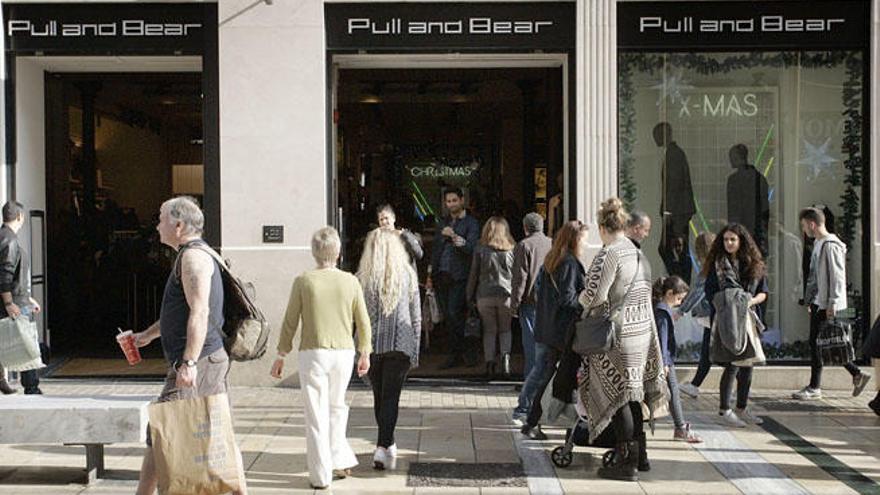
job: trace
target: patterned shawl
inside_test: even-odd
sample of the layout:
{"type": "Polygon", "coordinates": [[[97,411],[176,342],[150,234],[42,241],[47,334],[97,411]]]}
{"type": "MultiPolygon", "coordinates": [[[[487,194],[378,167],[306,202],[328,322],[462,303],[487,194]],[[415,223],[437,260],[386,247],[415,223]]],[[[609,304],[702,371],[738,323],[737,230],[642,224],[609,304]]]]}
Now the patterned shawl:
{"type": "Polygon", "coordinates": [[[639,264],[636,257],[643,256],[630,240],[623,238],[603,247],[595,257],[587,274],[587,286],[578,299],[587,310],[606,304],[612,308],[621,307],[612,317],[619,323],[619,334],[615,336],[613,347],[608,353],[593,355],[584,359],[585,377],[579,385],[578,393],[586,412],[585,417],[592,442],[611,422],[617,411],[628,402],[643,402],[647,405],[652,428],[654,410],[667,403],[669,395],[665,377],[660,346],[653,314],[651,294],[651,272],[649,263],[643,258],[639,264]],[[635,275],[633,287],[624,301],[628,286],[635,275]]]}

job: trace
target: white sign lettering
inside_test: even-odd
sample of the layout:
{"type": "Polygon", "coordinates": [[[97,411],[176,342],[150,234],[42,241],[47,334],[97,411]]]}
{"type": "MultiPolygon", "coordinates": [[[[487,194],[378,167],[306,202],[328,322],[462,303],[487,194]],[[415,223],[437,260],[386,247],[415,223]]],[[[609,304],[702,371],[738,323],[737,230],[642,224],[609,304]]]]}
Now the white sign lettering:
{"type": "Polygon", "coordinates": [[[695,95],[681,96],[678,114],[679,118],[693,117],[695,115],[707,118],[750,117],[757,116],[759,108],[756,93],[735,94],[713,93],[711,94],[703,94],[694,98],[695,95]]]}
{"type": "Polygon", "coordinates": [[[100,23],[60,23],[55,20],[37,24],[29,20],[19,20],[8,20],[7,31],[11,37],[19,35],[34,37],[111,37],[119,36],[128,37],[183,37],[188,36],[195,30],[203,28],[201,23],[153,23],[138,19],[134,20],[124,20],[120,22],[100,23]]]}
{"type": "Polygon", "coordinates": [[[475,17],[466,19],[443,21],[426,21],[418,20],[405,22],[400,18],[395,18],[384,20],[375,20],[371,18],[349,18],[347,24],[347,35],[366,34],[379,36],[422,35],[534,35],[546,30],[554,25],[554,21],[544,20],[516,20],[496,19],[488,17],[475,17]]]}
{"type": "Polygon", "coordinates": [[[846,20],[842,18],[791,18],[780,15],[765,15],[757,18],[737,19],[700,19],[696,22],[694,16],[687,16],[676,18],[668,18],[661,16],[644,16],[639,18],[639,31],[643,33],[648,32],[677,33],[732,33],[743,32],[747,33],[756,31],[767,32],[799,33],[804,32],[824,32],[841,31],[846,20]]]}

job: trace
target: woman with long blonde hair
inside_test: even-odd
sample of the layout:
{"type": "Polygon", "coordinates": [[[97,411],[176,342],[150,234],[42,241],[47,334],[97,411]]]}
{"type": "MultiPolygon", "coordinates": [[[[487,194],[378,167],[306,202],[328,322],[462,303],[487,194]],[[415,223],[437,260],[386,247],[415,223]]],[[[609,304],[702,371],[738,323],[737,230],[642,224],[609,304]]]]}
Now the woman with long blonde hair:
{"type": "Polygon", "coordinates": [[[500,354],[504,376],[510,376],[510,354],[512,343],[511,320],[511,300],[513,253],[515,243],[506,220],[499,216],[492,216],[483,227],[480,242],[474,252],[467,289],[467,301],[478,310],[482,324],[484,355],[487,377],[492,378],[497,370],[496,340],[500,341],[500,354]]]}
{"type": "Polygon", "coordinates": [[[372,231],[367,236],[357,275],[363,289],[372,329],[372,343],[373,353],[370,357],[370,379],[374,397],[374,412],[378,427],[378,435],[373,465],[377,469],[396,469],[397,449],[394,439],[394,432],[398,416],[399,399],[408,371],[418,365],[421,322],[420,303],[417,276],[410,262],[410,257],[400,237],[392,230],[380,228],[372,231]]]}

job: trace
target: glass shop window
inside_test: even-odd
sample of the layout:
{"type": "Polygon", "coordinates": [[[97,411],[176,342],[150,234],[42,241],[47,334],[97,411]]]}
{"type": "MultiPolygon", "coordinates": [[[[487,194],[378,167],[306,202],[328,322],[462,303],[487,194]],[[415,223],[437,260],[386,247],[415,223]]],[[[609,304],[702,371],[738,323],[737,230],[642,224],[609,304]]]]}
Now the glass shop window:
{"type": "MultiPolygon", "coordinates": [[[[829,218],[829,227],[848,245],[847,266],[849,308],[863,308],[862,200],[864,111],[864,57],[862,51],[817,52],[668,53],[622,52],[619,56],[619,193],[632,208],[645,211],[653,218],[653,231],[642,247],[651,262],[655,278],[668,272],[681,275],[692,284],[701,265],[694,252],[694,238],[703,231],[717,232],[728,222],[740,222],[750,230],[767,261],[770,295],[766,308],[767,331],[763,337],[769,360],[808,357],[809,319],[801,300],[811,244],[801,233],[797,214],[802,207],[822,204],[829,218]]],[[[675,325],[683,361],[697,357],[703,328],[687,316],[675,325]]]]}

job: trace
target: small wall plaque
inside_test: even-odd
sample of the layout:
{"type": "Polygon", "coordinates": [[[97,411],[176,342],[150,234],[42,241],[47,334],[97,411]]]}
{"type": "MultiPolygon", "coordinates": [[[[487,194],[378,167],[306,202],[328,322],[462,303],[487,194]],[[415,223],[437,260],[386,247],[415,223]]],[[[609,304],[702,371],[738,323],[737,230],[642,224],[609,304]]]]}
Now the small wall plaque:
{"type": "Polygon", "coordinates": [[[272,225],[268,226],[264,225],[263,228],[263,243],[283,243],[284,239],[284,227],[281,225],[272,225]]]}

